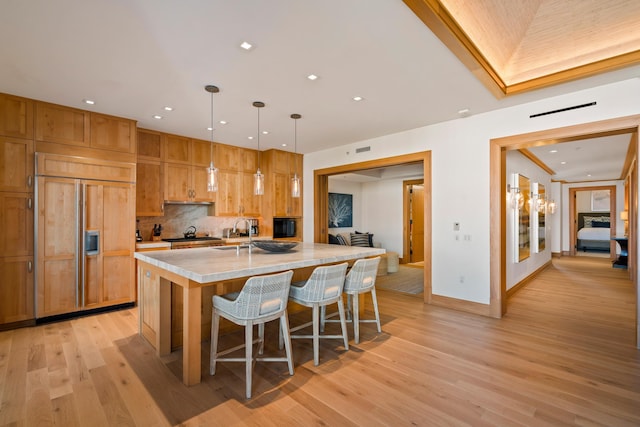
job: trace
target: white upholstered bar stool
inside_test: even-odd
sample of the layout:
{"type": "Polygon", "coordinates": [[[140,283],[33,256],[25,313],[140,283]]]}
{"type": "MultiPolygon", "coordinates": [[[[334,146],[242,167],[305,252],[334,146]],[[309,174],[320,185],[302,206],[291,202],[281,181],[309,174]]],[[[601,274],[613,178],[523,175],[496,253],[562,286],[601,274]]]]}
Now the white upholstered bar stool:
{"type": "Polygon", "coordinates": [[[246,395],[247,399],[251,398],[252,386],[252,369],[254,361],[273,362],[287,362],[290,375],[294,375],[287,311],[288,296],[293,272],[290,270],[285,272],[271,275],[252,277],[248,279],[241,291],[223,295],[214,295],[211,334],[210,374],[214,376],[217,361],[245,362],[246,370],[246,395]],[[253,357],[253,346],[255,342],[259,342],[258,353],[263,355],[264,343],[264,324],[275,319],[280,319],[280,332],[286,348],[286,357],[253,357]],[[218,344],[219,322],[221,316],[236,324],[245,326],[245,344],[240,345],[220,352],[217,351],[218,344]],[[238,350],[245,347],[245,358],[220,357],[238,350]],[[253,325],[258,325],[258,339],[254,341],[253,336],[253,325]]]}
{"type": "Polygon", "coordinates": [[[338,265],[322,266],[315,268],[308,280],[292,284],[289,296],[289,300],[301,305],[312,308],[312,321],[290,329],[292,339],[313,339],[314,365],[319,365],[319,339],[343,339],[345,349],[349,349],[342,292],[348,263],[336,264],[338,265]],[[338,309],[342,331],[342,335],[334,335],[320,334],[320,310],[334,303],[338,305],[338,309]],[[312,335],[297,335],[292,332],[308,327],[312,325],[312,335]]]}
{"type": "MultiPolygon", "coordinates": [[[[355,262],[346,276],[344,287],[344,291],[352,302],[352,309],[351,313],[353,322],[355,343],[359,344],[359,323],[376,323],[378,333],[382,333],[375,288],[375,284],[380,257],[379,256],[374,258],[360,259],[355,262]],[[359,319],[359,295],[370,291],[372,297],[375,319],[359,319]]],[[[351,309],[349,301],[347,305],[347,310],[351,309]]]]}

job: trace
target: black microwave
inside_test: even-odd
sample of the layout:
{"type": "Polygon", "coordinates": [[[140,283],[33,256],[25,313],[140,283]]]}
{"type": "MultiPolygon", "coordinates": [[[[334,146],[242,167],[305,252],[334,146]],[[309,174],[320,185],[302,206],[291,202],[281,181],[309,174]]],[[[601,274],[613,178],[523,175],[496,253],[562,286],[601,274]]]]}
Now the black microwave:
{"type": "Polygon", "coordinates": [[[273,218],[273,238],[281,238],[296,237],[296,220],[293,218],[273,218]]]}

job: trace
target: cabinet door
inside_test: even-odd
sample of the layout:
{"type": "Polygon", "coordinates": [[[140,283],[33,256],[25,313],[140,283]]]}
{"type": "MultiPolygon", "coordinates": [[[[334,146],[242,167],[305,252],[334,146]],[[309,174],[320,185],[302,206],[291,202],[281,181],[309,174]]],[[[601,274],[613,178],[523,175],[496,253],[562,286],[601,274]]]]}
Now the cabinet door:
{"type": "Polygon", "coordinates": [[[165,185],[165,200],[178,201],[185,201],[190,199],[191,189],[191,166],[187,165],[169,163],[165,163],[164,177],[165,185]]]}
{"type": "Polygon", "coordinates": [[[75,145],[83,145],[88,147],[90,143],[90,112],[57,105],[37,102],[36,107],[36,139],[42,141],[75,145]]]}
{"type": "Polygon", "coordinates": [[[141,129],[137,129],[137,157],[141,159],[161,161],[163,157],[163,152],[162,135],[158,132],[141,129]]]}
{"type": "Polygon", "coordinates": [[[219,182],[218,191],[216,197],[216,216],[237,216],[241,213],[239,212],[240,200],[240,192],[238,172],[223,170],[219,170],[218,176],[219,178],[219,182]]]}
{"type": "Polygon", "coordinates": [[[136,216],[164,216],[163,171],[163,167],[159,161],[147,161],[139,160],[137,164],[136,175],[136,216]]]}
{"type": "Polygon", "coordinates": [[[91,113],[91,142],[90,144],[92,148],[103,149],[131,153],[135,153],[136,133],[136,128],[134,121],[95,113],[91,113]]]}
{"type": "Polygon", "coordinates": [[[271,186],[273,189],[272,199],[273,207],[273,216],[291,216],[289,201],[290,191],[289,178],[288,174],[278,173],[273,173],[272,177],[274,181],[271,186]]]}
{"type": "Polygon", "coordinates": [[[33,142],[28,140],[3,137],[0,137],[0,191],[15,191],[26,192],[33,191],[33,175],[34,165],[33,142]]]}
{"type": "Polygon", "coordinates": [[[77,291],[79,270],[76,255],[79,244],[79,202],[77,196],[77,185],[75,179],[39,177],[37,185],[38,193],[38,233],[36,282],[37,294],[36,314],[38,318],[75,311],[77,307],[77,291]]]}
{"type": "Polygon", "coordinates": [[[191,139],[192,161],[192,165],[196,166],[200,166],[205,168],[209,166],[212,158],[214,148],[213,143],[207,141],[191,139]]]}
{"type": "Polygon", "coordinates": [[[238,147],[237,147],[219,143],[215,145],[215,154],[214,163],[217,168],[232,171],[239,171],[238,147]]]}
{"type": "Polygon", "coordinates": [[[33,138],[33,101],[27,99],[5,94],[0,94],[0,135],[12,137],[31,139],[33,138]]]}
{"type": "Polygon", "coordinates": [[[165,144],[165,160],[166,162],[186,164],[190,165],[192,160],[191,141],[189,138],[174,135],[164,134],[165,144]]]}
{"type": "Polygon", "coordinates": [[[204,166],[192,166],[192,187],[191,200],[198,202],[216,202],[216,194],[212,192],[208,192],[207,185],[207,168],[204,166]]]}
{"type": "Polygon", "coordinates": [[[239,164],[238,167],[241,172],[254,173],[258,170],[258,154],[257,150],[238,148],[238,160],[239,164]]]}
{"type": "Polygon", "coordinates": [[[33,257],[12,257],[6,258],[0,257],[0,324],[29,320],[35,318],[34,307],[34,303],[33,261],[33,257]]]}
{"type": "Polygon", "coordinates": [[[114,183],[84,182],[84,221],[87,230],[94,230],[99,232],[99,249],[97,255],[84,255],[84,287],[82,295],[82,303],[86,309],[135,301],[134,261],[132,256],[135,249],[134,226],[135,219],[133,185],[124,183],[114,183]]]}
{"type": "Polygon", "coordinates": [[[261,217],[261,204],[263,196],[258,196],[254,195],[254,180],[253,173],[247,172],[240,172],[239,175],[241,178],[241,190],[242,198],[240,202],[241,208],[241,214],[245,216],[256,217],[261,217]]]}
{"type": "Polygon", "coordinates": [[[34,214],[32,194],[28,193],[18,193],[0,192],[0,231],[0,257],[33,256],[33,226],[34,214]]]}

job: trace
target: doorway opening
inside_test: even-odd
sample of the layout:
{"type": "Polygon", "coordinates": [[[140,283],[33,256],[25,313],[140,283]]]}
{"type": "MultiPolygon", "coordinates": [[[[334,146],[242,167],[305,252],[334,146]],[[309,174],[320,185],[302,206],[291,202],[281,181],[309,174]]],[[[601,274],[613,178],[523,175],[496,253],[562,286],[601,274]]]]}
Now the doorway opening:
{"type": "Polygon", "coordinates": [[[613,259],[616,252],[616,244],[611,238],[615,236],[617,212],[616,211],[616,205],[617,195],[615,186],[591,186],[587,187],[575,187],[569,189],[569,216],[570,220],[569,225],[570,249],[567,255],[574,256],[578,255],[595,256],[608,256],[613,259]],[[594,216],[601,217],[606,216],[609,220],[609,228],[592,227],[588,224],[585,224],[585,218],[590,216],[589,212],[594,212],[588,199],[583,201],[585,194],[589,200],[596,191],[607,191],[609,200],[608,207],[608,212],[597,212],[593,213],[594,216]],[[607,237],[600,232],[608,230],[607,237]]]}
{"type": "Polygon", "coordinates": [[[424,230],[423,243],[424,301],[430,304],[432,299],[431,286],[432,281],[431,274],[431,259],[432,243],[431,220],[431,151],[420,152],[379,159],[315,170],[314,175],[314,243],[328,243],[328,207],[329,177],[335,175],[366,171],[384,167],[421,164],[423,171],[422,175],[424,183],[423,200],[423,222],[424,230]]]}
{"type": "MultiPolygon", "coordinates": [[[[637,237],[638,181],[638,133],[640,126],[640,115],[631,116],[548,130],[494,139],[490,140],[490,206],[491,210],[490,223],[490,312],[492,317],[501,318],[507,312],[506,283],[506,237],[507,198],[506,151],[541,145],[548,145],[615,134],[631,134],[631,142],[624,169],[627,173],[622,178],[628,180],[629,193],[624,196],[629,197],[628,212],[629,223],[628,228],[629,242],[628,269],[630,278],[636,288],[635,307],[638,311],[638,295],[640,291],[637,274],[637,252],[638,242],[637,237]]],[[[635,320],[636,334],[636,345],[640,344],[640,314],[635,320]]]]}

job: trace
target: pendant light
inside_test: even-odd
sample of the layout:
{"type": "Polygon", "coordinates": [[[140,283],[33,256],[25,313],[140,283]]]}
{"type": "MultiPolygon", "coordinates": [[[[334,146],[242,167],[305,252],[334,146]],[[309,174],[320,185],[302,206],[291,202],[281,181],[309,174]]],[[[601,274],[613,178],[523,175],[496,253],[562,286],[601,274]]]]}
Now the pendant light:
{"type": "Polygon", "coordinates": [[[264,103],[259,101],[254,101],[252,105],[257,108],[257,134],[258,162],[258,166],[256,174],[254,174],[254,195],[264,195],[264,175],[261,173],[260,168],[261,153],[260,150],[260,109],[266,105],[264,103]]]}
{"type": "Polygon", "coordinates": [[[214,131],[214,93],[219,93],[219,87],[212,85],[205,86],[205,90],[211,94],[211,118],[210,137],[211,141],[210,146],[210,164],[207,170],[207,192],[216,192],[218,188],[218,169],[214,165],[213,159],[214,139],[213,135],[214,131]]]}
{"type": "Polygon", "coordinates": [[[291,181],[291,196],[294,198],[300,198],[300,179],[297,175],[297,120],[303,117],[299,114],[291,114],[290,118],[294,119],[294,161],[295,159],[294,168],[294,175],[291,181]]]}

